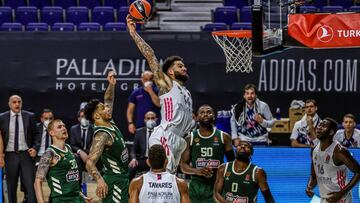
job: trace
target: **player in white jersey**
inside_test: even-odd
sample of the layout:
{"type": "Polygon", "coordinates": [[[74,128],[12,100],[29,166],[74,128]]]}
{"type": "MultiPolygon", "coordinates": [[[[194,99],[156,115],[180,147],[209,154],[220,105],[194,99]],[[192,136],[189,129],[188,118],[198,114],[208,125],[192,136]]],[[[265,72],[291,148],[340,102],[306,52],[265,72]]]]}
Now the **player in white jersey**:
{"type": "Polygon", "coordinates": [[[129,191],[130,196],[129,203],[190,203],[189,192],[185,181],[176,177],[175,175],[171,174],[166,170],[167,160],[165,153],[165,149],[160,144],[156,144],[151,146],[149,150],[149,155],[147,163],[150,167],[150,171],[147,173],[137,178],[133,179],[130,184],[129,191]]]}
{"type": "Polygon", "coordinates": [[[184,83],[188,80],[187,69],[184,64],[182,58],[178,56],[171,56],[166,59],[162,67],[160,67],[160,64],[154,53],[153,49],[140,37],[136,31],[136,26],[134,21],[128,17],[127,22],[128,28],[130,35],[133,39],[141,52],[147,60],[150,68],[154,75],[154,80],[159,90],[159,94],[161,110],[161,123],[154,131],[151,136],[149,141],[149,145],[160,144],[164,147],[169,161],[168,162],[167,169],[174,174],[179,163],[182,154],[186,147],[186,141],[182,138],[191,130],[192,116],[192,101],[190,93],[184,86],[184,83]]]}
{"type": "Polygon", "coordinates": [[[316,129],[316,135],[320,142],[312,151],[312,156],[311,173],[306,190],[307,195],[311,198],[314,194],[313,189],[318,183],[321,199],[321,203],[337,203],[335,202],[344,203],[352,203],[352,198],[351,189],[355,186],[360,179],[360,165],[352,156],[348,150],[340,145],[338,141],[333,141],[333,137],[337,129],[337,124],[335,120],[331,118],[326,118],[320,122],[320,123],[316,129]],[[349,182],[347,178],[348,169],[349,169],[355,174],[349,182]]]}

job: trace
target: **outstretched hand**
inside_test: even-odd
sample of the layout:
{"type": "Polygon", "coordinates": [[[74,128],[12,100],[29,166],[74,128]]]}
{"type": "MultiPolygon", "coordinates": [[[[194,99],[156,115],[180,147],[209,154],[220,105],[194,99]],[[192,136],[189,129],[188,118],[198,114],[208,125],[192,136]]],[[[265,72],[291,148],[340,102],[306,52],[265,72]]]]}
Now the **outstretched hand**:
{"type": "Polygon", "coordinates": [[[114,71],[110,71],[107,76],[107,79],[110,84],[115,85],[116,83],[115,72],[114,71]]]}
{"type": "Polygon", "coordinates": [[[127,24],[127,25],[129,32],[135,32],[136,30],[136,23],[133,18],[129,15],[128,14],[126,18],[127,24]]]}

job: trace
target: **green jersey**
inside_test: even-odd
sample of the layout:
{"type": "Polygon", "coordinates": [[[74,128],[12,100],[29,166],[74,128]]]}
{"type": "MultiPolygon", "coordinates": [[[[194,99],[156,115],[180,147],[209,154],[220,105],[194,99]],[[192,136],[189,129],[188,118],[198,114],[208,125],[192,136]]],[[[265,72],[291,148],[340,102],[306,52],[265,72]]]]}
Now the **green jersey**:
{"type": "Polygon", "coordinates": [[[46,150],[52,150],[57,161],[56,165],[50,167],[47,176],[47,181],[50,188],[51,192],[50,196],[52,200],[59,200],[60,202],[64,199],[74,199],[70,202],[79,202],[74,200],[78,200],[80,190],[79,177],[79,171],[77,163],[73,154],[70,146],[66,144],[65,146],[65,150],[62,150],[52,145],[46,150]]]}
{"type": "Polygon", "coordinates": [[[257,166],[251,163],[250,162],[248,166],[243,172],[239,173],[235,172],[234,166],[234,162],[228,162],[225,167],[224,176],[224,184],[222,194],[225,199],[229,202],[233,202],[252,203],[257,202],[257,195],[259,187],[255,177],[257,166]]]}
{"type": "Polygon", "coordinates": [[[94,134],[101,131],[106,133],[111,136],[113,142],[111,146],[106,146],[101,156],[101,161],[104,167],[104,173],[103,177],[108,186],[109,191],[107,196],[102,201],[103,203],[110,202],[128,202],[128,188],[129,184],[128,175],[128,150],[125,144],[122,133],[120,131],[112,121],[111,123],[111,127],[98,126],[94,125],[94,134]]]}
{"type": "Polygon", "coordinates": [[[223,163],[225,147],[224,142],[223,132],[215,128],[210,136],[206,137],[202,136],[199,130],[196,130],[191,133],[191,139],[190,143],[191,151],[191,161],[192,167],[196,168],[200,168],[207,167],[213,168],[213,176],[210,178],[206,178],[202,176],[192,175],[192,177],[189,186],[189,192],[190,198],[193,203],[205,203],[215,202],[213,199],[213,188],[215,181],[217,168],[223,163]]]}

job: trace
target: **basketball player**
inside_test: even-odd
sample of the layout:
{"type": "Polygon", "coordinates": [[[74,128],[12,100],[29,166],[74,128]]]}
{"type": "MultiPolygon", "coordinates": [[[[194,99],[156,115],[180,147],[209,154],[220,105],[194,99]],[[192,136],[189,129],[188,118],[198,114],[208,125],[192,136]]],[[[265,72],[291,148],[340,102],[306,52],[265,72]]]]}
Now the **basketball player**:
{"type": "Polygon", "coordinates": [[[176,177],[176,176],[171,174],[166,170],[167,160],[164,148],[158,144],[151,146],[149,150],[149,156],[146,163],[150,166],[150,171],[143,175],[137,178],[133,179],[130,185],[129,190],[130,198],[129,203],[164,203],[168,202],[175,203],[190,203],[189,195],[187,185],[185,181],[176,177]]]}
{"type": "Polygon", "coordinates": [[[257,195],[259,187],[264,198],[266,203],[271,203],[275,202],[271,193],[268,185],[265,171],[261,168],[251,163],[251,157],[253,154],[253,148],[250,142],[244,141],[240,141],[240,144],[237,146],[236,159],[235,161],[226,163],[221,165],[218,170],[214,190],[214,197],[216,201],[221,203],[234,202],[257,202],[257,195]]]}
{"type": "Polygon", "coordinates": [[[216,169],[222,164],[224,159],[224,155],[226,155],[228,161],[233,161],[235,157],[232,145],[232,141],[230,135],[222,131],[215,128],[214,125],[215,117],[213,108],[208,105],[203,105],[198,109],[197,118],[199,125],[199,129],[195,130],[188,136],[185,139],[187,143],[187,147],[183,154],[180,162],[180,166],[183,173],[191,175],[191,180],[189,186],[189,192],[192,203],[203,202],[215,202],[213,198],[213,189],[216,177],[216,169]]]}
{"type": "Polygon", "coordinates": [[[154,53],[153,49],[136,33],[135,23],[128,15],[127,20],[127,24],[130,35],[133,39],[141,52],[147,60],[151,70],[154,74],[154,80],[159,90],[159,95],[161,110],[161,122],[159,126],[155,128],[153,133],[149,141],[150,146],[154,144],[161,144],[165,149],[166,154],[168,158],[168,162],[167,169],[174,174],[179,163],[182,154],[186,147],[186,143],[183,137],[185,135],[190,131],[192,122],[192,101],[190,93],[184,86],[184,84],[188,79],[187,69],[186,68],[181,57],[177,56],[168,57],[161,68],[160,64],[154,53]]]}
{"type": "Polygon", "coordinates": [[[48,131],[53,143],[44,153],[41,157],[36,174],[34,186],[38,203],[45,203],[43,195],[42,186],[43,181],[47,178],[47,182],[50,188],[50,198],[52,203],[72,202],[74,203],[87,202],[91,202],[91,199],[86,197],[81,193],[79,181],[80,176],[78,166],[70,146],[64,142],[68,138],[68,134],[64,124],[61,120],[55,119],[48,126],[48,131]]]}
{"type": "Polygon", "coordinates": [[[115,124],[112,120],[112,115],[115,91],[116,80],[112,71],[108,73],[107,79],[109,83],[104,96],[104,103],[102,103],[97,100],[91,100],[85,107],[85,115],[87,119],[94,123],[94,136],[86,164],[86,168],[89,174],[93,176],[97,183],[96,195],[101,198],[103,203],[114,202],[128,203],[128,188],[129,184],[128,177],[128,150],[126,147],[122,134],[115,124]],[[100,157],[104,168],[104,173],[102,177],[97,169],[96,164],[100,157]]]}
{"type": "Polygon", "coordinates": [[[313,189],[318,183],[321,199],[321,203],[327,202],[332,203],[340,202],[341,203],[352,203],[352,198],[351,189],[356,185],[360,178],[360,165],[352,156],[348,150],[344,147],[342,147],[338,141],[333,141],[333,137],[337,129],[337,124],[335,120],[331,118],[326,118],[320,122],[320,123],[316,129],[316,135],[320,142],[312,151],[312,155],[311,173],[306,190],[306,194],[311,198],[314,194],[313,189]],[[349,182],[347,178],[348,172],[349,168],[354,174],[353,178],[349,182]]]}

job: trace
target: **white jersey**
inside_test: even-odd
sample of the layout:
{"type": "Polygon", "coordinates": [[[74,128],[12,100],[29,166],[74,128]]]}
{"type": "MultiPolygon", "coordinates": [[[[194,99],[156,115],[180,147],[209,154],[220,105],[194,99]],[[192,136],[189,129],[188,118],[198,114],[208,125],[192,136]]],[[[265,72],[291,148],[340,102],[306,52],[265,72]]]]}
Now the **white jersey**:
{"type": "Polygon", "coordinates": [[[344,129],[339,129],[334,136],[333,140],[335,141],[336,140],[343,146],[349,148],[347,147],[351,147],[360,148],[360,130],[356,129],[354,129],[354,131],[350,139],[348,139],[346,138],[344,129]]]}
{"type": "Polygon", "coordinates": [[[140,203],[180,203],[180,195],[177,184],[176,180],[176,176],[171,174],[168,172],[154,173],[150,171],[143,175],[143,182],[139,196],[140,203]]]}
{"type": "MultiPolygon", "coordinates": [[[[344,165],[336,166],[333,161],[333,154],[334,150],[337,146],[341,146],[339,142],[335,141],[327,148],[322,152],[320,148],[320,144],[316,145],[316,146],[313,152],[312,158],[319,188],[322,203],[327,201],[324,199],[328,198],[328,193],[333,192],[337,192],[344,188],[349,182],[347,177],[348,173],[348,168],[344,165]]],[[[352,199],[351,190],[349,193],[343,196],[339,202],[344,203],[351,203],[352,199]]]]}
{"type": "Polygon", "coordinates": [[[183,86],[174,80],[173,79],[172,87],[170,91],[163,95],[159,96],[161,108],[161,122],[160,124],[166,131],[169,126],[174,130],[172,131],[183,133],[181,136],[185,135],[191,130],[192,114],[192,100],[190,92],[183,86]]]}

